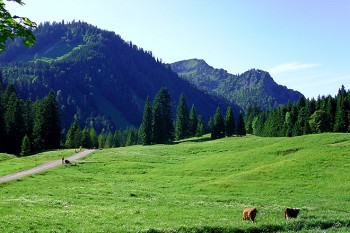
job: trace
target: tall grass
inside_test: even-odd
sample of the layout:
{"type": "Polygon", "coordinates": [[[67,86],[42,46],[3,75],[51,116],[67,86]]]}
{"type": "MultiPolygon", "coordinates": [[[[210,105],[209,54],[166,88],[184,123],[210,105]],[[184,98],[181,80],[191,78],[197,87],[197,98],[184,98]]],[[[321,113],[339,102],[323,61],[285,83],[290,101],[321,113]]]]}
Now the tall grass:
{"type": "MultiPolygon", "coordinates": [[[[321,134],[289,138],[234,137],[211,141],[204,138],[189,140],[172,145],[137,146],[97,151],[75,164],[62,166],[19,180],[0,184],[0,232],[277,232],[299,231],[312,232],[321,232],[325,229],[329,232],[346,232],[350,230],[350,188],[347,177],[350,170],[350,134],[321,134]],[[241,212],[246,207],[257,207],[258,213],[255,223],[241,220],[241,212]],[[297,219],[286,221],[283,217],[284,207],[298,207],[302,209],[297,219]]],[[[5,168],[3,160],[0,164],[0,172],[5,168]]]]}

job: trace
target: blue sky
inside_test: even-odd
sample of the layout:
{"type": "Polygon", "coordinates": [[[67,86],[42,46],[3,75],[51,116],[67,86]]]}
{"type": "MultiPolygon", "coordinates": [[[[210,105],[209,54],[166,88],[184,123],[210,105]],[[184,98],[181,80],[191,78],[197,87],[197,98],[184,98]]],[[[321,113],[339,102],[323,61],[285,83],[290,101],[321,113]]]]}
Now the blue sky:
{"type": "Polygon", "coordinates": [[[58,1],[36,0],[23,0],[26,5],[21,6],[13,2],[7,2],[7,7],[13,15],[25,16],[38,23],[48,21],[53,22],[79,20],[84,21],[100,28],[113,31],[127,41],[131,41],[144,49],[152,52],[154,56],[167,63],[194,58],[204,59],[207,63],[215,68],[222,68],[233,74],[242,73],[253,68],[260,69],[268,71],[277,83],[299,91],[309,98],[325,95],[336,95],[342,84],[349,90],[350,86],[350,1],[346,0],[230,0],[105,0],[62,0],[58,1]]]}

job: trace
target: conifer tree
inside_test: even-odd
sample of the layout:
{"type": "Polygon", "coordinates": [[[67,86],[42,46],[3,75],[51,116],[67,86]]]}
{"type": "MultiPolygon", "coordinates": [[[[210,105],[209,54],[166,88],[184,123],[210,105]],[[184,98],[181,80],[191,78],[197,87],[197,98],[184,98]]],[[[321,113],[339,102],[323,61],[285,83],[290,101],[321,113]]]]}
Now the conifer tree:
{"type": "Polygon", "coordinates": [[[232,107],[230,106],[227,110],[225,117],[225,132],[226,136],[230,137],[234,135],[235,131],[235,122],[233,114],[232,107]]]}
{"type": "Polygon", "coordinates": [[[198,116],[197,123],[196,132],[195,136],[200,137],[204,135],[204,128],[201,116],[198,116]]]}
{"type": "Polygon", "coordinates": [[[176,140],[180,140],[188,137],[189,131],[189,117],[188,108],[186,102],[185,97],[182,93],[179,98],[179,100],[177,108],[176,119],[175,134],[175,138],[176,140]]]}
{"type": "Polygon", "coordinates": [[[105,144],[105,146],[103,147],[108,148],[113,148],[113,134],[110,132],[109,132],[106,137],[105,144]]]}
{"type": "Polygon", "coordinates": [[[153,118],[152,122],[153,138],[154,143],[158,144],[162,144],[170,142],[174,139],[174,129],[172,113],[171,100],[170,94],[166,88],[161,88],[159,92],[156,95],[153,105],[153,118]]]}
{"type": "Polygon", "coordinates": [[[98,148],[98,137],[96,132],[94,128],[92,126],[89,131],[89,136],[91,144],[91,147],[94,148],[98,148]]]}
{"type": "Polygon", "coordinates": [[[342,88],[339,92],[337,99],[336,112],[335,116],[334,131],[337,132],[347,132],[349,124],[348,118],[348,114],[349,104],[348,99],[346,96],[346,92],[344,86],[342,86],[342,88]]]}
{"type": "Polygon", "coordinates": [[[128,146],[130,146],[138,144],[138,136],[137,136],[138,134],[136,129],[132,127],[128,127],[130,128],[127,128],[125,133],[126,135],[126,141],[125,145],[128,146]]]}
{"type": "MultiPolygon", "coordinates": [[[[196,135],[197,135],[198,120],[197,114],[196,111],[195,105],[193,104],[190,111],[189,118],[189,136],[192,137],[196,135]]],[[[204,130],[202,121],[201,123],[202,125],[202,129],[200,130],[204,130]]]]}
{"type": "Polygon", "coordinates": [[[38,151],[42,150],[59,148],[60,144],[61,137],[60,120],[58,105],[53,91],[50,91],[49,95],[44,98],[44,99],[36,101],[33,106],[33,114],[34,112],[33,121],[33,132],[34,150],[38,151]]]}
{"type": "Polygon", "coordinates": [[[241,136],[245,136],[246,135],[246,131],[244,119],[242,112],[240,112],[237,124],[237,135],[241,136]]]}
{"type": "Polygon", "coordinates": [[[139,135],[142,145],[148,145],[152,144],[153,135],[152,132],[152,104],[149,97],[147,97],[144,108],[142,124],[141,124],[139,132],[139,135]]]}
{"type": "Polygon", "coordinates": [[[20,149],[21,145],[24,135],[24,130],[23,125],[24,127],[23,115],[22,102],[14,91],[9,97],[7,101],[3,117],[5,137],[4,138],[5,152],[9,153],[18,154],[20,153],[20,149]]]}
{"type": "Polygon", "coordinates": [[[98,139],[98,148],[104,148],[105,146],[106,137],[105,132],[104,134],[103,132],[99,134],[98,139]]]}
{"type": "Polygon", "coordinates": [[[218,107],[215,113],[213,122],[213,126],[211,134],[211,138],[213,139],[217,139],[225,137],[225,125],[223,117],[221,112],[220,107],[218,107]]]}
{"type": "Polygon", "coordinates": [[[30,155],[31,150],[30,149],[30,141],[28,136],[26,135],[25,135],[22,141],[21,147],[21,151],[20,156],[26,156],[30,155]]]}
{"type": "Polygon", "coordinates": [[[92,146],[90,138],[90,132],[88,128],[86,127],[85,127],[82,132],[81,146],[84,148],[92,148],[92,146]]]}
{"type": "Polygon", "coordinates": [[[80,127],[79,128],[77,117],[75,117],[73,122],[68,132],[67,131],[66,142],[66,147],[71,148],[79,148],[81,145],[82,133],[80,127]]]}
{"type": "Polygon", "coordinates": [[[50,91],[48,95],[43,99],[42,112],[44,115],[42,126],[43,131],[43,135],[45,143],[44,148],[47,149],[54,149],[59,148],[60,144],[61,135],[60,120],[59,110],[55,95],[53,91],[50,91]]]}
{"type": "Polygon", "coordinates": [[[113,137],[113,141],[114,147],[118,147],[122,146],[120,144],[120,140],[121,134],[120,136],[119,130],[115,130],[113,137]]]}

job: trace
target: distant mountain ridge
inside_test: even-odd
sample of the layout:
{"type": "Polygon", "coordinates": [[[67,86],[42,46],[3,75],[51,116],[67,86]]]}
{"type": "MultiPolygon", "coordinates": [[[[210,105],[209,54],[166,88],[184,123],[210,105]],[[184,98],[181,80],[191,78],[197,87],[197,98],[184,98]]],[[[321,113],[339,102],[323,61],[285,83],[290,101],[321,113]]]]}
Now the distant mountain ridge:
{"type": "Polygon", "coordinates": [[[204,60],[198,59],[190,59],[170,64],[171,68],[182,78],[190,82],[201,90],[205,91],[212,94],[223,97],[232,103],[236,104],[244,110],[255,103],[264,109],[270,109],[289,102],[287,101],[296,102],[300,97],[304,97],[300,92],[289,89],[285,86],[279,85],[275,82],[268,72],[256,69],[252,69],[243,73],[244,74],[234,75],[229,73],[223,69],[216,69],[207,64],[204,60]]]}
{"type": "Polygon", "coordinates": [[[22,98],[35,100],[48,94],[51,89],[55,91],[59,105],[63,128],[67,130],[73,119],[73,115],[77,116],[82,126],[94,126],[97,131],[124,128],[131,126],[139,127],[142,119],[143,109],[145,101],[148,95],[152,100],[161,87],[166,87],[169,91],[175,111],[177,102],[182,92],[185,96],[189,107],[194,103],[198,113],[206,120],[214,114],[216,107],[221,106],[223,110],[229,104],[225,100],[213,97],[199,90],[187,81],[182,79],[166,65],[153,57],[152,53],[144,50],[129,42],[124,41],[121,37],[113,32],[103,30],[83,22],[62,23],[42,23],[35,32],[37,40],[34,46],[28,49],[21,45],[20,40],[8,43],[7,52],[0,56],[0,80],[4,84],[13,83],[17,91],[22,98]]]}

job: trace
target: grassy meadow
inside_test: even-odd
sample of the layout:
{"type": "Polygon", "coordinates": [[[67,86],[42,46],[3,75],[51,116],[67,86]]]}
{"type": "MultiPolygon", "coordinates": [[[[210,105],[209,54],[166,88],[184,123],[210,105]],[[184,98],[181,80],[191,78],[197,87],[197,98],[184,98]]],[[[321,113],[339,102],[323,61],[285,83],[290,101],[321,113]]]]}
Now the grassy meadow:
{"type": "MultiPolygon", "coordinates": [[[[290,232],[294,231],[307,232],[350,232],[350,185],[349,181],[350,163],[350,134],[337,134],[333,133],[286,138],[265,138],[253,136],[228,138],[212,141],[207,136],[199,139],[195,138],[171,145],[137,146],[96,151],[72,165],[63,165],[20,179],[0,184],[0,232],[290,232]],[[258,211],[256,222],[242,221],[241,214],[245,207],[256,207],[258,211]],[[300,207],[301,211],[297,219],[283,220],[283,209],[287,207],[300,207]]],[[[0,155],[0,174],[4,175],[27,158],[15,159],[7,155],[0,155]]],[[[34,156],[41,157],[41,161],[59,158],[57,151],[34,156]]],[[[71,153],[71,151],[61,151],[61,153],[71,153]]]]}

